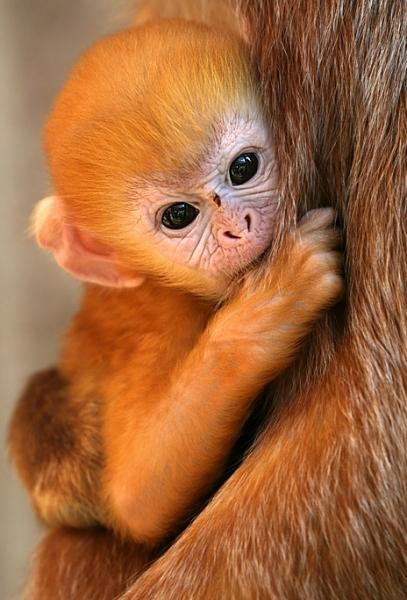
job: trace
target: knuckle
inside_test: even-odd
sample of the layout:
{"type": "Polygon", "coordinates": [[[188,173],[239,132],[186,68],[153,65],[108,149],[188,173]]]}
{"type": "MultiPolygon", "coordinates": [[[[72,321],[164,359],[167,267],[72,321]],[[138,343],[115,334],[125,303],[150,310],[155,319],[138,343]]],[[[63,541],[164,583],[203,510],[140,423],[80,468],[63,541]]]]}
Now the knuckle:
{"type": "Polygon", "coordinates": [[[314,209],[307,212],[302,218],[299,224],[299,227],[305,230],[313,230],[319,228],[323,229],[330,225],[335,221],[336,217],[336,211],[331,207],[324,207],[322,208],[314,209]]]}
{"type": "Polygon", "coordinates": [[[337,274],[330,272],[325,275],[322,281],[322,285],[328,298],[334,299],[341,294],[344,288],[344,281],[342,277],[337,274]]]}
{"type": "Polygon", "coordinates": [[[325,278],[336,277],[340,277],[340,273],[343,265],[342,256],[337,253],[331,252],[332,253],[327,252],[325,253],[316,253],[310,256],[309,260],[307,262],[306,269],[310,275],[314,278],[322,280],[325,278]]]}

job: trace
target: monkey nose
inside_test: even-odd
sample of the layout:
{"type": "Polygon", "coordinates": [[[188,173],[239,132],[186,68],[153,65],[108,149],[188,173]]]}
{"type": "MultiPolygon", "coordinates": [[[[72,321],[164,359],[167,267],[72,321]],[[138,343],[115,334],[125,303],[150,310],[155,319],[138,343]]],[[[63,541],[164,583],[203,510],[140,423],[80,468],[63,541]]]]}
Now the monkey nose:
{"type": "Polygon", "coordinates": [[[216,192],[214,192],[210,194],[210,199],[219,207],[221,207],[221,200],[219,196],[216,192]]]}
{"type": "Polygon", "coordinates": [[[241,229],[236,227],[222,231],[221,234],[223,241],[227,246],[231,246],[236,245],[240,243],[239,241],[246,238],[250,235],[252,228],[252,220],[251,215],[248,213],[244,215],[243,220],[245,224],[241,229]]]}
{"type": "Polygon", "coordinates": [[[223,234],[226,237],[232,239],[241,239],[241,236],[235,234],[228,230],[226,231],[224,231],[223,234]]]}

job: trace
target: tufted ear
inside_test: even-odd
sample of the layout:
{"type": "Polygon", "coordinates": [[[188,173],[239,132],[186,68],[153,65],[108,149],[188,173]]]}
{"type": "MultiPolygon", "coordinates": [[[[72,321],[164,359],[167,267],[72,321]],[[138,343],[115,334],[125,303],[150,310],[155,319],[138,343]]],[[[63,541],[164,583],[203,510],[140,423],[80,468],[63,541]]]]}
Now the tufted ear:
{"type": "Polygon", "coordinates": [[[130,276],[122,273],[116,261],[113,254],[107,247],[95,240],[92,236],[69,223],[64,214],[60,200],[56,195],[42,199],[36,206],[33,215],[33,229],[39,246],[53,253],[55,260],[63,269],[82,281],[112,287],[137,287],[143,283],[144,277],[130,276]]]}

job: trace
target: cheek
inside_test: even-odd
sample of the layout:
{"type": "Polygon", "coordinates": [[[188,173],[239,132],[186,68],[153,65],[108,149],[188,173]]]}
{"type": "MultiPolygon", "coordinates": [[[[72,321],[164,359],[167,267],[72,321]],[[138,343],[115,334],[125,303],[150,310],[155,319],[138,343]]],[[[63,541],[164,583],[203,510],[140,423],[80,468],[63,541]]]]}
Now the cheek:
{"type": "Polygon", "coordinates": [[[192,267],[197,267],[197,256],[202,253],[204,245],[208,243],[208,237],[203,230],[194,229],[190,231],[183,237],[171,237],[161,233],[155,235],[154,245],[162,256],[180,265],[186,265],[192,267]]]}

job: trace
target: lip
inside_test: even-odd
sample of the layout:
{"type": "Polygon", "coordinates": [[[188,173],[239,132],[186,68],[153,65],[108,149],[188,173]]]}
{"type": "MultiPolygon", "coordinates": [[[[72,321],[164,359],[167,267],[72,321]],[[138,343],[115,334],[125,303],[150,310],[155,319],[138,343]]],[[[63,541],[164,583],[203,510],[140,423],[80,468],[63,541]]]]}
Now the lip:
{"type": "Polygon", "coordinates": [[[228,269],[230,276],[234,276],[236,274],[240,272],[247,271],[256,264],[258,264],[267,254],[270,248],[272,243],[272,238],[265,244],[260,244],[257,248],[252,246],[248,252],[243,256],[237,253],[235,249],[230,249],[229,252],[234,251],[235,259],[230,261],[230,269],[228,269]]]}

